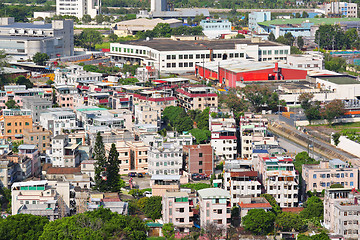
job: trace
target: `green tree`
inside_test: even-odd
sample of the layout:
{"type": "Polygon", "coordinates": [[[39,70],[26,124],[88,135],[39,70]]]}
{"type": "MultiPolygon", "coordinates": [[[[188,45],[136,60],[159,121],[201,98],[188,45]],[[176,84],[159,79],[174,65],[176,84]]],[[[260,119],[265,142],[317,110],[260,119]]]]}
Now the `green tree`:
{"type": "Polygon", "coordinates": [[[344,72],[346,69],[347,64],[345,59],[341,57],[331,57],[330,54],[326,53],[324,54],[325,64],[325,69],[332,71],[339,72],[344,72]]]}
{"type": "Polygon", "coordinates": [[[298,153],[295,157],[294,166],[296,170],[301,174],[299,174],[301,177],[302,169],[302,165],[307,164],[319,164],[319,161],[317,161],[309,156],[307,152],[305,151],[298,153]]]}
{"type": "Polygon", "coordinates": [[[77,40],[79,45],[90,50],[92,50],[94,49],[96,44],[101,44],[103,41],[102,36],[100,32],[93,29],[86,29],[78,36],[78,40],[77,40]]]}
{"type": "Polygon", "coordinates": [[[273,230],[274,227],[275,215],[273,212],[267,212],[266,213],[264,209],[253,209],[249,210],[246,216],[242,218],[242,223],[245,229],[257,235],[265,235],[269,233],[273,230]]]}
{"type": "Polygon", "coordinates": [[[115,192],[120,192],[120,190],[123,184],[122,183],[119,173],[119,161],[118,156],[119,154],[116,149],[116,145],[113,143],[110,150],[106,167],[106,178],[107,176],[106,182],[106,186],[108,191],[115,192]]]}
{"type": "Polygon", "coordinates": [[[339,137],[340,139],[341,133],[339,132],[337,132],[333,134],[332,137],[333,141],[336,147],[337,145],[338,147],[338,145],[340,142],[339,137]]]}
{"type": "Polygon", "coordinates": [[[293,46],[294,40],[295,42],[295,37],[289,32],[285,34],[284,37],[286,40],[286,44],[292,46],[293,46]]]}
{"type": "Polygon", "coordinates": [[[340,184],[333,184],[329,187],[332,188],[344,188],[344,186],[340,184]]]}
{"type": "Polygon", "coordinates": [[[309,16],[309,14],[305,11],[303,11],[302,16],[302,18],[308,18],[309,16]]]}
{"type": "Polygon", "coordinates": [[[143,195],[143,194],[141,190],[134,188],[135,189],[131,189],[129,192],[130,196],[131,194],[135,199],[139,199],[144,196],[143,195]]]}
{"type": "Polygon", "coordinates": [[[0,239],[13,239],[19,240],[23,239],[30,240],[37,240],[42,234],[44,230],[45,225],[50,221],[45,217],[38,216],[27,214],[17,214],[12,216],[8,216],[5,220],[1,218],[0,223],[0,239]]]}
{"type": "Polygon", "coordinates": [[[295,231],[299,232],[300,231],[304,231],[306,226],[305,225],[299,215],[295,213],[287,212],[283,212],[277,216],[275,223],[278,229],[279,229],[284,232],[290,232],[295,231]]]}
{"type": "Polygon", "coordinates": [[[82,17],[82,22],[87,24],[88,23],[92,21],[90,20],[92,20],[90,15],[86,14],[82,17]]]}
{"type": "Polygon", "coordinates": [[[202,113],[197,115],[195,119],[196,124],[197,122],[197,126],[199,129],[208,130],[209,128],[209,113],[210,109],[208,107],[204,109],[202,113]]]}
{"type": "Polygon", "coordinates": [[[314,218],[320,220],[324,219],[323,218],[323,210],[324,208],[322,200],[319,197],[315,196],[311,196],[306,202],[305,208],[301,213],[300,211],[300,216],[305,219],[310,219],[314,218]]]}
{"type": "Polygon", "coordinates": [[[100,24],[104,22],[104,18],[102,14],[99,14],[95,16],[95,21],[98,23],[96,24],[100,24]]]}
{"type": "Polygon", "coordinates": [[[298,100],[300,103],[301,107],[305,110],[309,109],[311,107],[311,103],[314,96],[314,94],[310,93],[303,93],[299,96],[298,100]]]}
{"type": "Polygon", "coordinates": [[[190,133],[195,137],[197,145],[198,144],[204,143],[208,142],[210,135],[211,137],[211,132],[208,130],[204,130],[196,128],[194,128],[190,130],[190,133]]]}
{"type": "Polygon", "coordinates": [[[118,37],[116,34],[112,33],[108,35],[108,38],[110,42],[117,42],[119,38],[118,37]]]}
{"type": "Polygon", "coordinates": [[[39,240],[46,240],[50,239],[54,240],[71,239],[97,240],[110,239],[115,239],[144,240],[147,238],[146,233],[147,229],[148,229],[144,221],[137,217],[120,215],[120,214],[111,212],[109,209],[99,208],[99,209],[56,220],[46,225],[42,234],[39,240]]]}
{"type": "Polygon", "coordinates": [[[162,212],[162,205],[161,200],[162,202],[162,197],[158,196],[153,196],[149,198],[144,208],[144,213],[153,220],[160,219],[162,215],[161,210],[162,212]]]}
{"type": "Polygon", "coordinates": [[[174,225],[171,223],[165,223],[162,228],[162,231],[164,236],[166,240],[174,237],[175,231],[174,225]]]}
{"type": "Polygon", "coordinates": [[[273,196],[269,194],[262,194],[261,197],[263,197],[270,203],[272,207],[271,211],[274,212],[275,215],[281,214],[282,212],[281,208],[280,207],[273,196]]]}
{"type": "Polygon", "coordinates": [[[301,15],[298,11],[295,15],[295,18],[301,18],[301,15]]]}
{"type": "Polygon", "coordinates": [[[11,99],[9,99],[5,104],[8,109],[19,109],[20,107],[16,102],[15,100],[11,99]]]}
{"type": "Polygon", "coordinates": [[[274,34],[272,33],[274,32],[270,32],[269,37],[268,35],[268,40],[271,41],[275,41],[276,39],[274,34]]]}
{"type": "Polygon", "coordinates": [[[97,132],[97,135],[94,148],[94,152],[95,168],[95,186],[94,188],[100,191],[105,191],[106,189],[106,182],[103,177],[105,174],[105,169],[107,162],[106,160],[105,149],[102,136],[101,136],[100,132],[97,132]]]}
{"type": "Polygon", "coordinates": [[[300,50],[304,47],[304,40],[302,36],[298,36],[300,37],[297,37],[297,45],[300,50]]]}
{"type": "Polygon", "coordinates": [[[45,65],[46,61],[47,61],[51,58],[45,53],[43,53],[37,52],[33,57],[33,62],[37,64],[38,65],[43,65],[41,66],[45,65]]]}
{"type": "Polygon", "coordinates": [[[153,30],[154,36],[157,37],[170,37],[171,35],[172,30],[171,29],[170,25],[167,23],[158,23],[153,30]]]}
{"type": "Polygon", "coordinates": [[[258,112],[268,103],[268,101],[271,97],[272,93],[268,87],[258,84],[260,85],[247,85],[246,87],[242,88],[242,91],[245,97],[249,102],[257,113],[258,112]]]}
{"type": "Polygon", "coordinates": [[[344,104],[341,100],[336,99],[326,104],[323,110],[323,115],[324,117],[328,122],[331,125],[335,118],[343,116],[345,113],[346,112],[344,104]]]}
{"type": "Polygon", "coordinates": [[[290,51],[291,54],[302,54],[302,51],[298,48],[295,46],[291,46],[290,51]]]}
{"type": "Polygon", "coordinates": [[[149,200],[149,198],[147,197],[144,197],[140,198],[137,202],[137,207],[142,211],[144,211],[145,207],[147,204],[149,200]]]}
{"type": "Polygon", "coordinates": [[[21,75],[17,77],[16,76],[15,83],[18,85],[25,85],[27,89],[28,88],[33,88],[33,84],[29,79],[28,80],[25,76],[21,75]]]}
{"type": "Polygon", "coordinates": [[[53,81],[50,79],[46,81],[46,85],[50,86],[55,82],[53,81]]]}

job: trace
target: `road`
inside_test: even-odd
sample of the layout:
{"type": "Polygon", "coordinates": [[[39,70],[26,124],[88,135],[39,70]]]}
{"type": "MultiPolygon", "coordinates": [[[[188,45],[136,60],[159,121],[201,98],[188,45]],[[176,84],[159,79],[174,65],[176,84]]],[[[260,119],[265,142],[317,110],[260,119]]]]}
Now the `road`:
{"type": "MultiPolygon", "coordinates": [[[[280,146],[288,151],[288,153],[291,153],[295,155],[298,153],[305,151],[306,151],[307,153],[308,149],[300,145],[285,138],[278,136],[277,135],[277,139],[278,141],[280,146]]],[[[320,159],[327,159],[322,156],[316,153],[314,153],[310,148],[310,157],[312,157],[317,160],[320,159]]],[[[275,133],[274,135],[276,135],[275,133]]]]}
{"type": "Polygon", "coordinates": [[[307,143],[312,145],[317,149],[321,148],[323,152],[327,152],[325,153],[330,154],[334,157],[331,158],[346,158],[342,160],[348,160],[356,158],[356,157],[350,154],[339,149],[328,143],[319,140],[315,138],[308,134],[303,133],[303,132],[298,130],[294,127],[289,125],[284,122],[280,122],[278,116],[276,115],[268,115],[267,118],[268,118],[270,122],[275,122],[282,127],[288,131],[294,133],[291,135],[297,136],[299,140],[307,143]]]}

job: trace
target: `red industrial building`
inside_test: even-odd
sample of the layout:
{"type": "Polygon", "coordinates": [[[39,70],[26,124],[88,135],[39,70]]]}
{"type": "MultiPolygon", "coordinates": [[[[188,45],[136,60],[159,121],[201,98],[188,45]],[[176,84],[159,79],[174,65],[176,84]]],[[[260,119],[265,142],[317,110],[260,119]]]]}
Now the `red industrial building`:
{"type": "Polygon", "coordinates": [[[306,79],[307,74],[307,70],[292,67],[288,65],[276,63],[263,62],[243,61],[225,61],[221,62],[200,63],[195,65],[196,74],[201,76],[201,77],[214,80],[215,79],[219,80],[220,83],[228,87],[235,87],[244,82],[255,81],[282,80],[302,80],[306,79]]]}

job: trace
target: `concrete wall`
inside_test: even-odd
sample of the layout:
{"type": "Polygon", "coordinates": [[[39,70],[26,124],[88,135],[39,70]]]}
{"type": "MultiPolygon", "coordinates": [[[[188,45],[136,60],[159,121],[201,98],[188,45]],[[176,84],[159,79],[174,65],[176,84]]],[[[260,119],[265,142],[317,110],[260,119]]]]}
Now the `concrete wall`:
{"type": "Polygon", "coordinates": [[[337,147],[356,156],[359,157],[360,157],[360,144],[347,138],[346,136],[340,136],[339,141],[340,139],[340,141],[337,147]]]}

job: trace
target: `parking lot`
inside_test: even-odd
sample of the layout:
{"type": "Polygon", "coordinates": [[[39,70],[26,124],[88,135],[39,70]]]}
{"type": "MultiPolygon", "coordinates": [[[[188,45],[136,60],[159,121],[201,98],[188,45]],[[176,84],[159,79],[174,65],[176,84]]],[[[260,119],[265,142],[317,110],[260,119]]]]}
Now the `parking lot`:
{"type": "MultiPolygon", "coordinates": [[[[139,186],[139,190],[140,189],[150,188],[150,179],[151,177],[147,175],[146,175],[142,178],[136,177],[132,177],[134,184],[139,186]]],[[[129,182],[130,177],[126,176],[123,176],[122,178],[126,183],[130,183],[129,182]]]]}

